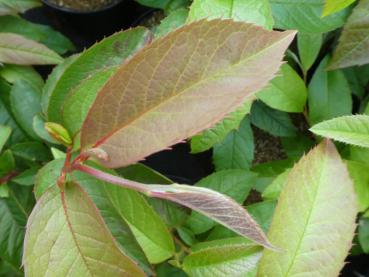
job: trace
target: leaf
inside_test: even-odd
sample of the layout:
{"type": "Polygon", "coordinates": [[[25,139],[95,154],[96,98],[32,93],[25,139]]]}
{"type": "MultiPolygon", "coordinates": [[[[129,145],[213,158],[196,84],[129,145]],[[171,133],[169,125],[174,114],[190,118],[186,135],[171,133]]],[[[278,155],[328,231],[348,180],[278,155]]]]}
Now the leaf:
{"type": "MultiPolygon", "coordinates": [[[[211,189],[221,193],[230,197],[236,201],[241,204],[245,201],[253,185],[256,178],[256,174],[245,170],[234,169],[232,170],[225,170],[214,173],[210,175],[196,183],[196,187],[203,187],[211,189]]],[[[186,225],[196,234],[200,234],[205,232],[209,230],[215,226],[215,222],[208,218],[196,212],[192,212],[191,216],[187,219],[186,225]]]]}
{"type": "Polygon", "coordinates": [[[22,13],[29,9],[36,7],[41,5],[40,1],[36,0],[10,0],[12,1],[6,0],[0,0],[0,16],[10,14],[22,13]]]}
{"type": "Polygon", "coordinates": [[[23,243],[25,232],[25,227],[27,220],[27,218],[34,203],[30,188],[22,188],[12,184],[12,185],[9,189],[9,198],[0,198],[0,255],[1,259],[6,261],[16,268],[20,268],[21,264],[21,255],[23,247],[23,243]]]}
{"type": "Polygon", "coordinates": [[[189,12],[188,9],[184,8],[179,8],[171,13],[161,21],[159,25],[154,29],[154,33],[155,37],[161,37],[178,28],[185,24],[189,12]]]}
{"type": "Polygon", "coordinates": [[[247,101],[240,107],[235,111],[226,116],[223,120],[219,122],[213,127],[209,129],[205,130],[199,134],[191,138],[191,153],[197,153],[205,151],[211,148],[216,144],[222,142],[232,130],[235,130],[239,128],[242,120],[250,111],[253,99],[247,101]]]}
{"type": "Polygon", "coordinates": [[[44,141],[55,144],[56,144],[60,143],[53,138],[50,135],[46,130],[45,127],[45,122],[43,118],[39,115],[35,115],[33,119],[32,126],[34,131],[37,135],[40,138],[44,141]]]}
{"type": "Polygon", "coordinates": [[[316,60],[318,56],[323,43],[323,35],[319,33],[313,34],[315,33],[303,33],[299,32],[297,36],[298,47],[299,55],[304,71],[306,72],[309,70],[316,60]]]}
{"type": "Polygon", "coordinates": [[[275,22],[275,28],[282,29],[296,29],[300,32],[307,33],[325,33],[336,29],[343,26],[350,11],[346,9],[334,14],[321,18],[325,0],[270,0],[271,5],[275,22]]]}
{"type": "Polygon", "coordinates": [[[77,183],[66,183],[63,192],[55,185],[45,193],[38,202],[28,220],[23,258],[25,272],[26,276],[44,276],[50,274],[56,276],[84,276],[88,275],[95,276],[145,276],[144,272],[129,258],[121,252],[92,201],[77,183]],[[59,250],[53,252],[54,247],[59,250]]]}
{"type": "MultiPolygon", "coordinates": [[[[148,204],[142,196],[137,192],[119,187],[115,187],[110,184],[100,181],[88,175],[78,172],[73,172],[73,178],[85,188],[99,209],[106,223],[127,254],[145,264],[146,259],[141,256],[140,244],[151,263],[157,263],[163,261],[171,256],[174,251],[174,246],[170,235],[164,223],[161,219],[148,204]],[[133,234],[137,239],[132,240],[133,234]]],[[[40,170],[36,177],[35,188],[35,192],[36,198],[40,198],[47,188],[54,184],[59,176],[65,159],[58,159],[49,163],[40,170]]]]}
{"type": "Polygon", "coordinates": [[[207,21],[203,20],[183,27],[162,38],[156,40],[121,67],[100,92],[83,125],[81,135],[81,144],[83,151],[92,147],[97,147],[107,153],[109,160],[100,162],[106,166],[114,168],[131,164],[186,138],[196,134],[220,120],[224,115],[234,111],[247,96],[263,87],[278,69],[282,55],[294,36],[294,32],[270,32],[249,24],[234,22],[230,20],[217,20],[207,21]],[[260,65],[265,61],[269,61],[261,69],[260,65]],[[200,63],[208,66],[198,67],[200,63]],[[150,91],[150,100],[146,97],[150,91]],[[178,70],[168,70],[171,68],[178,68],[178,70]],[[243,46],[235,48],[235,44],[243,46]],[[213,39],[219,42],[214,44],[213,39]]]}
{"type": "Polygon", "coordinates": [[[347,161],[347,166],[351,177],[354,184],[355,191],[358,199],[358,208],[359,212],[365,212],[369,207],[369,165],[354,161],[347,161]]]}
{"type": "Polygon", "coordinates": [[[298,162],[291,171],[280,197],[278,203],[269,232],[269,238],[276,246],[283,250],[279,252],[265,251],[259,265],[258,276],[294,276],[308,273],[315,276],[338,276],[351,245],[355,230],[355,221],[357,212],[356,199],[352,183],[347,169],[331,141],[324,141],[298,162]]]}
{"type": "Polygon", "coordinates": [[[295,136],[297,131],[296,127],[293,124],[288,114],[280,111],[276,110],[270,108],[261,102],[259,101],[254,103],[252,107],[250,119],[252,124],[261,129],[271,134],[271,135],[284,137],[295,136]]]}
{"type": "Polygon", "coordinates": [[[216,191],[201,187],[174,184],[172,185],[154,185],[148,186],[148,193],[150,197],[154,197],[164,199],[178,203],[200,213],[225,226],[242,236],[246,237],[255,242],[265,247],[273,249],[273,246],[268,241],[268,240],[258,225],[245,209],[232,199],[216,191]]]}
{"type": "Polygon", "coordinates": [[[11,149],[14,154],[14,155],[27,161],[34,162],[44,162],[49,161],[51,157],[49,149],[43,144],[39,142],[34,141],[30,141],[28,142],[20,143],[12,145],[10,149],[11,149]]]}
{"type": "Polygon", "coordinates": [[[216,172],[225,169],[249,169],[251,165],[254,158],[254,139],[251,127],[249,117],[244,118],[238,130],[234,130],[228,134],[224,141],[214,146],[213,153],[213,162],[216,168],[216,172]]]}
{"type": "Polygon", "coordinates": [[[361,65],[369,63],[368,53],[369,43],[369,1],[359,1],[358,5],[354,9],[346,24],[345,25],[342,33],[337,47],[334,53],[332,61],[329,65],[329,69],[335,69],[353,66],[356,65],[361,65]]]}
{"type": "Polygon", "coordinates": [[[310,124],[315,124],[325,120],[331,119],[335,117],[351,114],[352,106],[351,89],[342,71],[326,71],[326,67],[328,63],[329,57],[325,57],[322,61],[313,76],[308,88],[309,92],[308,98],[309,110],[309,118],[310,124]]]}
{"type": "Polygon", "coordinates": [[[36,114],[41,113],[41,107],[40,103],[41,97],[41,91],[30,84],[26,81],[22,80],[18,80],[13,86],[10,95],[10,101],[12,112],[15,118],[19,125],[28,135],[34,139],[39,140],[38,136],[35,132],[33,128],[33,119],[36,114]]]}
{"type": "Polygon", "coordinates": [[[365,147],[369,147],[369,116],[365,115],[355,115],[351,116],[346,116],[340,117],[325,121],[313,126],[310,130],[314,133],[322,136],[334,139],[338,141],[348,143],[354,145],[365,147]]]}
{"type": "Polygon", "coordinates": [[[343,71],[347,80],[348,81],[351,88],[352,93],[359,97],[361,99],[365,96],[366,90],[366,85],[368,84],[369,80],[369,65],[366,65],[362,66],[357,66],[343,69],[343,71]]]}
{"type": "MultiPolygon", "coordinates": [[[[63,104],[69,92],[75,88],[88,78],[121,64],[139,49],[145,45],[150,39],[151,33],[143,27],[138,27],[126,31],[120,32],[108,37],[91,47],[60,69],[55,74],[51,80],[51,86],[44,95],[43,104],[45,110],[47,114],[47,120],[53,122],[62,123],[62,115],[61,113],[63,104]]],[[[94,94],[97,92],[93,91],[90,93],[94,94]]]]}
{"type": "Polygon", "coordinates": [[[358,232],[358,237],[360,244],[361,248],[363,249],[364,253],[369,253],[369,219],[365,218],[363,218],[359,221],[358,232]]]}
{"type": "Polygon", "coordinates": [[[25,186],[33,186],[34,184],[34,180],[37,173],[40,168],[38,167],[32,167],[28,169],[27,169],[12,179],[11,181],[20,185],[25,186]]]}
{"type": "Polygon", "coordinates": [[[221,18],[226,19],[228,18],[237,21],[242,21],[258,25],[270,30],[273,28],[274,20],[273,20],[271,8],[268,0],[250,0],[246,1],[240,0],[194,0],[190,8],[190,14],[189,12],[188,22],[192,22],[197,20],[206,18],[208,19],[221,18]]]}
{"type": "Polygon", "coordinates": [[[174,1],[172,0],[134,0],[137,2],[141,4],[141,5],[148,6],[154,8],[158,8],[163,9],[167,6],[168,6],[171,1],[174,1]]]}
{"type": "Polygon", "coordinates": [[[3,66],[0,70],[0,76],[4,78],[8,83],[15,84],[18,80],[22,80],[26,81],[36,88],[42,89],[43,85],[44,87],[44,82],[42,78],[38,72],[33,68],[29,66],[25,66],[13,65],[8,64],[3,66]]]}
{"type": "Polygon", "coordinates": [[[270,185],[263,191],[262,195],[263,199],[272,200],[276,200],[280,197],[279,196],[285,185],[290,172],[290,169],[288,169],[276,177],[270,185]]]}
{"type": "Polygon", "coordinates": [[[45,46],[35,41],[26,38],[20,35],[15,34],[11,33],[0,33],[0,63],[8,63],[22,65],[38,65],[57,64],[62,62],[64,60],[59,55],[45,46]]]}
{"type": "Polygon", "coordinates": [[[277,77],[274,78],[265,89],[262,90],[257,93],[257,97],[269,106],[275,109],[287,112],[303,112],[307,98],[307,89],[304,82],[295,71],[294,69],[287,64],[283,64],[281,68],[277,77]]]}
{"type": "Polygon", "coordinates": [[[0,125],[0,154],[5,144],[9,138],[11,134],[11,130],[12,131],[10,127],[2,125],[0,125]]]}
{"type": "MultiPolygon", "coordinates": [[[[229,276],[240,277],[250,277],[254,276],[253,271],[255,271],[258,262],[261,256],[261,248],[247,243],[231,243],[231,240],[226,239],[223,246],[215,246],[196,251],[185,257],[183,265],[184,270],[192,277],[212,276],[217,277],[229,276]]],[[[218,240],[217,243],[221,243],[218,240]]]]}
{"type": "Polygon", "coordinates": [[[338,12],[355,2],[357,0],[325,0],[325,4],[322,17],[323,16],[327,16],[334,13],[338,12]]]}
{"type": "Polygon", "coordinates": [[[12,16],[2,16],[0,19],[0,32],[5,33],[13,33],[17,34],[22,35],[27,38],[41,43],[45,45],[49,48],[60,54],[75,50],[75,48],[69,39],[64,36],[60,33],[54,30],[50,27],[45,25],[35,24],[25,20],[20,17],[12,16]]]}

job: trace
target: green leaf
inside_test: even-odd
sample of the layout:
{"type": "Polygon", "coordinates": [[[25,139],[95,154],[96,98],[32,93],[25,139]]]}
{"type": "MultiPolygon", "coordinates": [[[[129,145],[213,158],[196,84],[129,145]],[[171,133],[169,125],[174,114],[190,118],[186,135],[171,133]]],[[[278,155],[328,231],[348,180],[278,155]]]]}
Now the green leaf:
{"type": "Polygon", "coordinates": [[[324,141],[297,163],[291,171],[280,197],[278,203],[269,232],[269,239],[282,250],[277,253],[266,249],[259,265],[258,276],[295,276],[307,273],[317,276],[338,276],[350,249],[356,226],[355,222],[357,211],[356,198],[352,182],[346,168],[333,144],[328,141],[324,141]]]}
{"type": "Polygon", "coordinates": [[[0,16],[10,14],[22,13],[29,9],[36,7],[41,5],[40,1],[36,0],[10,0],[12,1],[6,0],[0,0],[0,16]]]}
{"type": "Polygon", "coordinates": [[[275,22],[275,28],[284,29],[296,29],[300,32],[307,33],[325,33],[341,27],[345,22],[350,11],[346,9],[339,12],[323,18],[321,17],[323,10],[325,0],[270,0],[271,5],[275,22]]]}
{"type": "Polygon", "coordinates": [[[20,143],[12,145],[10,149],[11,149],[14,154],[14,155],[27,161],[34,162],[45,162],[50,160],[51,156],[49,149],[46,146],[39,142],[23,142],[25,143],[20,143]]]}
{"type": "Polygon", "coordinates": [[[26,276],[42,276],[50,274],[56,276],[84,276],[88,275],[95,276],[145,276],[144,272],[129,258],[119,249],[114,239],[105,224],[95,205],[79,185],[75,183],[66,183],[62,193],[57,186],[53,186],[41,197],[28,220],[23,258],[25,272],[26,276]],[[55,246],[59,251],[53,251],[55,246]],[[56,262],[57,266],[53,266],[56,262]]]}
{"type": "Polygon", "coordinates": [[[351,114],[352,106],[351,90],[347,81],[342,71],[326,71],[326,67],[328,63],[329,57],[325,57],[315,72],[309,85],[309,93],[308,97],[309,111],[309,119],[311,124],[315,124],[325,120],[344,115],[351,114]]]}
{"type": "Polygon", "coordinates": [[[254,103],[251,109],[251,114],[250,118],[252,124],[261,129],[271,134],[271,135],[284,137],[295,136],[297,131],[296,127],[293,124],[288,114],[287,113],[276,110],[270,108],[261,102],[259,101],[254,103]]]}
{"type": "Polygon", "coordinates": [[[359,1],[358,5],[354,9],[352,14],[347,21],[345,25],[337,47],[334,53],[332,61],[329,65],[329,69],[334,69],[347,67],[357,65],[361,65],[369,63],[368,53],[369,41],[369,1],[359,1]]]}
{"type": "Polygon", "coordinates": [[[8,149],[9,150],[5,150],[0,156],[0,174],[4,175],[10,172],[15,169],[15,160],[12,151],[8,149]]]}
{"type": "Polygon", "coordinates": [[[174,11],[164,18],[156,28],[155,26],[154,33],[155,37],[161,37],[178,28],[185,24],[189,11],[185,8],[181,8],[174,11]]]}
{"type": "Polygon", "coordinates": [[[72,51],[76,49],[75,48],[69,39],[64,36],[60,33],[55,31],[50,27],[45,25],[35,24],[25,20],[20,17],[12,16],[4,16],[0,18],[0,32],[5,33],[13,33],[17,34],[22,35],[27,38],[41,43],[45,45],[49,48],[60,54],[64,54],[68,51],[72,51]]]}
{"type": "Polygon", "coordinates": [[[41,97],[41,91],[26,81],[22,80],[17,80],[13,86],[10,95],[10,99],[11,109],[14,116],[16,120],[19,125],[28,135],[34,139],[38,140],[39,136],[35,132],[33,128],[33,119],[35,115],[41,112],[41,107],[40,103],[41,97]]]}
{"type": "Polygon", "coordinates": [[[338,141],[348,143],[354,145],[365,147],[369,147],[369,116],[365,115],[355,115],[351,116],[346,116],[340,117],[325,121],[313,126],[310,130],[314,133],[322,136],[334,139],[338,141]]]}
{"type": "Polygon", "coordinates": [[[46,122],[44,126],[45,126],[46,131],[56,140],[67,147],[72,145],[73,142],[67,130],[61,125],[56,123],[50,122],[46,122]]]}
{"type": "Polygon", "coordinates": [[[189,12],[188,22],[192,22],[201,19],[205,18],[209,19],[220,18],[224,19],[229,18],[238,21],[242,21],[255,24],[271,30],[273,27],[274,22],[270,5],[268,0],[250,0],[246,1],[242,0],[194,0],[190,8],[190,14],[189,12]]]}
{"type": "Polygon", "coordinates": [[[359,97],[360,99],[364,98],[364,97],[366,93],[366,87],[369,81],[369,65],[366,65],[362,66],[357,66],[343,69],[343,71],[347,80],[348,81],[351,88],[352,93],[359,97]]]}
{"type": "Polygon", "coordinates": [[[11,181],[20,185],[25,186],[33,186],[34,184],[35,177],[39,169],[39,167],[32,167],[24,171],[12,179],[11,181]]]}
{"type": "Polygon", "coordinates": [[[294,32],[272,32],[249,24],[227,20],[216,20],[208,21],[202,20],[182,27],[164,37],[157,39],[127,62],[121,66],[117,73],[111,77],[97,97],[83,125],[81,135],[81,144],[83,151],[93,147],[103,150],[109,156],[108,160],[99,160],[106,167],[115,168],[131,164],[186,138],[196,134],[217,122],[225,115],[235,110],[246,97],[265,86],[279,68],[282,55],[294,36],[294,32]],[[235,51],[228,51],[230,46],[235,51]],[[208,65],[199,67],[200,63],[208,65]],[[178,70],[168,70],[172,68],[178,68],[178,70]],[[234,47],[235,43],[241,47],[234,47]]]}
{"type": "Polygon", "coordinates": [[[5,144],[9,138],[11,134],[11,130],[12,131],[10,127],[2,125],[0,125],[0,154],[5,144]]]}
{"type": "MultiPolygon", "coordinates": [[[[194,185],[199,187],[203,187],[211,189],[217,191],[230,197],[236,201],[241,204],[245,201],[254,183],[256,176],[257,175],[253,173],[245,170],[235,169],[231,170],[225,170],[214,173],[203,179],[194,185]]],[[[196,234],[204,233],[214,227],[216,223],[210,219],[196,212],[192,212],[191,216],[189,218],[185,224],[196,234]]]]}
{"type": "Polygon", "coordinates": [[[22,188],[13,184],[9,189],[9,197],[5,199],[0,197],[0,226],[1,224],[0,233],[0,258],[6,261],[16,268],[20,268],[21,264],[21,253],[22,253],[25,230],[27,219],[34,202],[30,188],[22,188]]]}
{"type": "Polygon", "coordinates": [[[264,190],[262,195],[263,199],[272,200],[277,200],[287,181],[288,176],[290,172],[290,169],[288,169],[276,177],[270,185],[264,190]]]}
{"type": "MultiPolygon", "coordinates": [[[[151,33],[143,27],[138,27],[130,30],[117,33],[101,41],[88,49],[63,67],[57,71],[50,81],[51,86],[44,95],[43,104],[47,113],[47,120],[53,122],[62,123],[62,106],[69,92],[75,88],[88,78],[103,71],[121,64],[127,59],[131,57],[136,51],[144,46],[150,39],[151,33]]],[[[90,92],[95,94],[95,91],[90,92]]]]}
{"type": "Polygon", "coordinates": [[[6,63],[22,65],[38,65],[57,64],[62,62],[63,58],[56,53],[45,46],[35,41],[29,39],[17,34],[9,33],[0,33],[0,63],[6,63]]]}
{"type": "Polygon", "coordinates": [[[307,134],[301,134],[301,133],[297,135],[299,136],[281,138],[281,140],[284,152],[287,154],[288,158],[296,160],[296,161],[300,159],[303,155],[311,150],[311,149],[315,144],[314,139],[305,135],[307,134]]]}
{"type": "Polygon", "coordinates": [[[231,131],[227,136],[224,141],[220,143],[215,145],[213,151],[213,162],[216,168],[216,172],[225,169],[249,169],[251,165],[254,158],[254,139],[251,127],[249,118],[247,117],[242,121],[239,129],[231,131]]]}
{"type": "Polygon", "coordinates": [[[363,218],[359,221],[358,230],[358,237],[360,244],[361,248],[363,249],[364,253],[369,253],[369,219],[365,218],[363,218]]]}
{"type": "Polygon", "coordinates": [[[148,6],[150,7],[163,9],[170,4],[171,1],[174,1],[172,0],[134,0],[137,2],[141,4],[141,5],[148,6]]]}
{"type": "Polygon", "coordinates": [[[356,161],[347,161],[347,166],[351,177],[353,181],[357,197],[358,197],[358,203],[359,209],[358,207],[359,212],[365,212],[369,207],[369,166],[366,164],[361,163],[356,161]]]}
{"type": "Polygon", "coordinates": [[[44,82],[42,78],[38,72],[33,68],[29,66],[27,66],[11,65],[7,64],[0,68],[0,76],[2,77],[8,82],[12,84],[16,83],[19,79],[26,81],[36,88],[42,89],[43,85],[44,87],[44,82]]]}
{"type": "Polygon", "coordinates": [[[253,272],[255,271],[257,264],[261,256],[261,248],[245,243],[240,243],[238,244],[226,244],[222,246],[214,247],[197,251],[185,257],[183,267],[187,274],[192,277],[212,276],[217,277],[229,276],[240,277],[250,277],[254,276],[253,272]]]}
{"type": "Polygon", "coordinates": [[[305,73],[309,70],[316,60],[318,56],[323,43],[323,35],[319,33],[303,33],[299,32],[297,36],[298,47],[299,55],[305,73]]]}
{"type": "Polygon", "coordinates": [[[36,133],[38,137],[47,142],[55,144],[56,144],[60,143],[50,136],[50,134],[46,131],[45,126],[45,122],[43,118],[38,114],[39,115],[34,116],[33,120],[33,124],[32,124],[34,132],[36,133]]]}
{"type": "Polygon", "coordinates": [[[327,16],[334,13],[338,12],[355,2],[357,0],[325,0],[325,4],[322,17],[323,16],[327,16]]]}
{"type": "Polygon", "coordinates": [[[291,66],[287,64],[283,64],[281,68],[277,77],[274,78],[265,89],[262,90],[257,93],[257,97],[269,106],[275,109],[287,112],[303,112],[307,98],[307,89],[304,82],[291,66]]]}
{"type": "Polygon", "coordinates": [[[232,130],[235,130],[239,128],[242,120],[250,111],[253,100],[254,99],[246,101],[240,108],[226,116],[223,120],[217,123],[213,128],[207,129],[201,133],[191,138],[191,153],[197,153],[205,151],[211,148],[216,144],[222,142],[232,130]]]}

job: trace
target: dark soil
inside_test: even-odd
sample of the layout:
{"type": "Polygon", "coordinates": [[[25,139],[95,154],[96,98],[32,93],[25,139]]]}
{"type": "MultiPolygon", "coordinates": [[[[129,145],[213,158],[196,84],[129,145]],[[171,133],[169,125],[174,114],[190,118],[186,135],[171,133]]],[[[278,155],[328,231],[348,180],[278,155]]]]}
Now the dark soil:
{"type": "Polygon", "coordinates": [[[58,6],[79,11],[85,11],[83,12],[92,11],[96,11],[101,9],[114,3],[114,2],[118,2],[118,0],[48,0],[48,3],[49,2],[57,6],[58,6]]]}

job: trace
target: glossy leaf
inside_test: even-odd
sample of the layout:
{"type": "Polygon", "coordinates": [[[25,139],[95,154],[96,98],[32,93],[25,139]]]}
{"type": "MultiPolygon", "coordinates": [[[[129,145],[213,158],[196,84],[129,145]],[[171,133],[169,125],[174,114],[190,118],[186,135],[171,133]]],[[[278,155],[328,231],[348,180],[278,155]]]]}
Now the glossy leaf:
{"type": "Polygon", "coordinates": [[[229,18],[238,21],[242,21],[250,23],[254,23],[267,29],[272,29],[274,22],[270,5],[268,0],[247,0],[249,1],[240,0],[194,0],[190,8],[190,12],[188,18],[188,22],[192,22],[201,19],[208,18],[206,19],[222,18],[224,19],[229,18]]]}
{"type": "Polygon", "coordinates": [[[0,125],[0,154],[5,144],[9,138],[11,134],[11,130],[12,131],[10,127],[2,125],[0,125]]]}
{"type": "Polygon", "coordinates": [[[342,71],[326,71],[326,67],[329,59],[327,56],[321,63],[315,72],[309,85],[309,93],[308,97],[309,111],[309,116],[310,124],[315,124],[325,120],[331,119],[335,117],[351,114],[352,106],[351,89],[342,71]]]}
{"type": "Polygon", "coordinates": [[[63,193],[56,185],[48,190],[38,202],[28,220],[23,261],[26,276],[54,275],[58,276],[79,275],[139,276],[145,276],[144,272],[129,258],[121,252],[105,224],[96,207],[80,186],[74,183],[66,183],[63,193]],[[57,247],[58,251],[53,251],[53,247],[57,247]]]}
{"type": "Polygon", "coordinates": [[[268,32],[258,27],[243,23],[237,23],[230,20],[217,20],[207,21],[203,20],[183,27],[162,38],[156,40],[119,69],[100,92],[86,119],[82,128],[81,141],[82,148],[86,150],[92,147],[97,147],[107,153],[109,159],[101,162],[108,167],[118,167],[131,164],[199,132],[217,122],[225,115],[235,110],[242,100],[265,85],[278,69],[282,55],[294,36],[292,32],[268,32]],[[229,52],[229,47],[235,43],[244,46],[229,52]],[[263,61],[268,61],[262,68],[263,75],[258,72],[263,61]],[[199,63],[208,65],[204,67],[198,67],[199,63]],[[180,70],[169,70],[174,67],[180,70]],[[140,73],[145,71],[145,77],[140,73]],[[213,43],[214,39],[219,43],[213,43]]]}
{"type": "Polygon", "coordinates": [[[40,5],[40,1],[36,0],[10,0],[12,1],[6,0],[0,0],[0,16],[10,14],[22,13],[29,9],[36,7],[40,5]]]}
{"type": "Polygon", "coordinates": [[[345,25],[337,47],[334,53],[333,58],[329,66],[329,69],[334,69],[352,66],[357,65],[361,65],[369,63],[368,52],[369,44],[369,1],[365,0],[361,0],[358,4],[354,9],[352,14],[345,25]]]}
{"type": "Polygon", "coordinates": [[[49,26],[32,23],[21,18],[22,17],[10,16],[4,16],[0,18],[0,32],[11,33],[22,35],[27,38],[41,43],[45,45],[59,54],[63,54],[68,51],[76,50],[73,45],[68,38],[67,38],[60,33],[54,30],[49,26]]]}
{"type": "Polygon", "coordinates": [[[251,127],[249,118],[244,118],[238,130],[234,130],[230,132],[224,140],[224,141],[214,146],[213,153],[213,162],[215,166],[217,171],[228,169],[249,169],[251,165],[254,158],[254,139],[251,127]]]}
{"type": "MultiPolygon", "coordinates": [[[[232,170],[225,170],[214,173],[210,175],[196,183],[196,187],[203,187],[211,189],[221,193],[230,197],[236,201],[241,204],[245,201],[253,185],[256,178],[256,174],[245,170],[234,169],[232,170]]],[[[196,212],[192,212],[191,216],[187,219],[186,225],[196,234],[204,233],[210,229],[215,226],[215,222],[208,218],[196,212]]]]}
{"type": "Polygon", "coordinates": [[[49,160],[51,155],[50,154],[50,150],[43,144],[39,142],[33,141],[30,141],[21,143],[15,144],[13,144],[10,149],[11,149],[15,156],[16,156],[27,161],[34,162],[45,162],[49,160]]]}
{"type": "Polygon", "coordinates": [[[5,63],[15,64],[22,65],[36,65],[57,64],[62,62],[64,60],[59,55],[45,46],[37,42],[16,34],[10,33],[0,33],[0,62],[5,63]]]}
{"type": "Polygon", "coordinates": [[[312,127],[311,131],[319,135],[337,140],[343,142],[359,146],[365,147],[369,147],[369,116],[365,115],[354,115],[352,116],[345,116],[336,118],[326,121],[320,123],[312,127]]]}
{"type": "Polygon", "coordinates": [[[357,0],[325,0],[325,4],[323,12],[323,16],[327,16],[331,14],[335,13],[345,8],[356,1],[357,0]]]}
{"type": "Polygon", "coordinates": [[[297,37],[299,56],[305,73],[309,70],[316,60],[319,54],[321,47],[323,43],[323,35],[319,33],[303,33],[299,32],[297,37]]]}
{"type": "Polygon", "coordinates": [[[248,100],[239,108],[235,111],[226,116],[223,120],[219,122],[213,127],[204,131],[197,135],[191,138],[191,153],[197,153],[205,151],[211,148],[216,144],[222,142],[232,130],[235,130],[239,128],[242,120],[250,111],[253,100],[248,100]]]}
{"type": "Polygon", "coordinates": [[[220,240],[215,242],[220,245],[206,248],[196,251],[185,257],[183,265],[184,270],[192,277],[212,276],[217,277],[229,276],[240,277],[250,277],[254,276],[254,273],[261,255],[261,248],[247,243],[238,242],[227,239],[222,243],[220,240]]]}
{"type": "MultiPolygon", "coordinates": [[[[99,74],[111,67],[119,65],[147,43],[150,39],[151,35],[148,30],[142,27],[138,27],[130,30],[117,33],[103,40],[91,47],[60,69],[50,81],[50,87],[44,95],[43,100],[44,109],[47,113],[47,120],[53,122],[62,123],[62,107],[67,96],[70,91],[75,88],[92,75],[99,74]]],[[[96,93],[94,90],[90,93],[96,93]]]]}
{"type": "Polygon", "coordinates": [[[15,84],[18,80],[22,80],[26,81],[36,88],[42,89],[43,85],[44,87],[44,82],[42,78],[38,72],[32,67],[28,66],[23,66],[7,64],[0,68],[0,76],[2,77],[8,82],[12,84],[15,84]]]}
{"type": "Polygon", "coordinates": [[[354,184],[356,194],[358,198],[359,213],[360,212],[365,212],[369,207],[369,166],[366,164],[359,162],[350,160],[346,162],[351,177],[354,184]]]}
{"type": "Polygon", "coordinates": [[[275,21],[275,27],[281,29],[296,29],[300,32],[307,33],[323,33],[328,32],[340,27],[344,24],[349,12],[350,11],[346,9],[334,14],[322,18],[322,14],[325,0],[270,0],[275,21]]]}
{"type": "Polygon", "coordinates": [[[164,18],[156,28],[155,26],[154,33],[155,37],[159,37],[163,36],[176,29],[184,25],[187,19],[189,11],[185,8],[181,8],[174,11],[164,18]]]}
{"type": "Polygon", "coordinates": [[[307,89],[304,82],[295,71],[294,69],[287,64],[283,64],[278,74],[278,76],[273,79],[266,88],[257,93],[257,97],[269,106],[275,109],[287,112],[303,112],[307,98],[307,89]]]}
{"type": "Polygon", "coordinates": [[[356,196],[354,192],[353,185],[345,165],[342,161],[333,143],[324,141],[296,164],[289,175],[284,188],[280,196],[271,227],[269,233],[270,240],[282,250],[279,252],[265,251],[259,266],[258,276],[291,276],[302,275],[307,273],[315,276],[338,276],[350,249],[356,226],[355,222],[357,213],[356,196]]]}

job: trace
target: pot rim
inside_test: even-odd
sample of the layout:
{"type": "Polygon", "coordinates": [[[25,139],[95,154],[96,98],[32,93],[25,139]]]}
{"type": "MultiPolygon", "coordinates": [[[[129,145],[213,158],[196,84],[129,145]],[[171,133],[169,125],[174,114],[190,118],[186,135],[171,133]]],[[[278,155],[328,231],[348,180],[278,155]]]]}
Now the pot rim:
{"type": "Polygon", "coordinates": [[[104,6],[101,8],[97,10],[87,11],[78,10],[76,9],[59,6],[52,3],[47,0],[41,0],[42,3],[47,6],[54,9],[64,12],[72,14],[80,15],[95,14],[108,10],[123,2],[124,0],[116,0],[111,3],[111,4],[104,6]]]}

